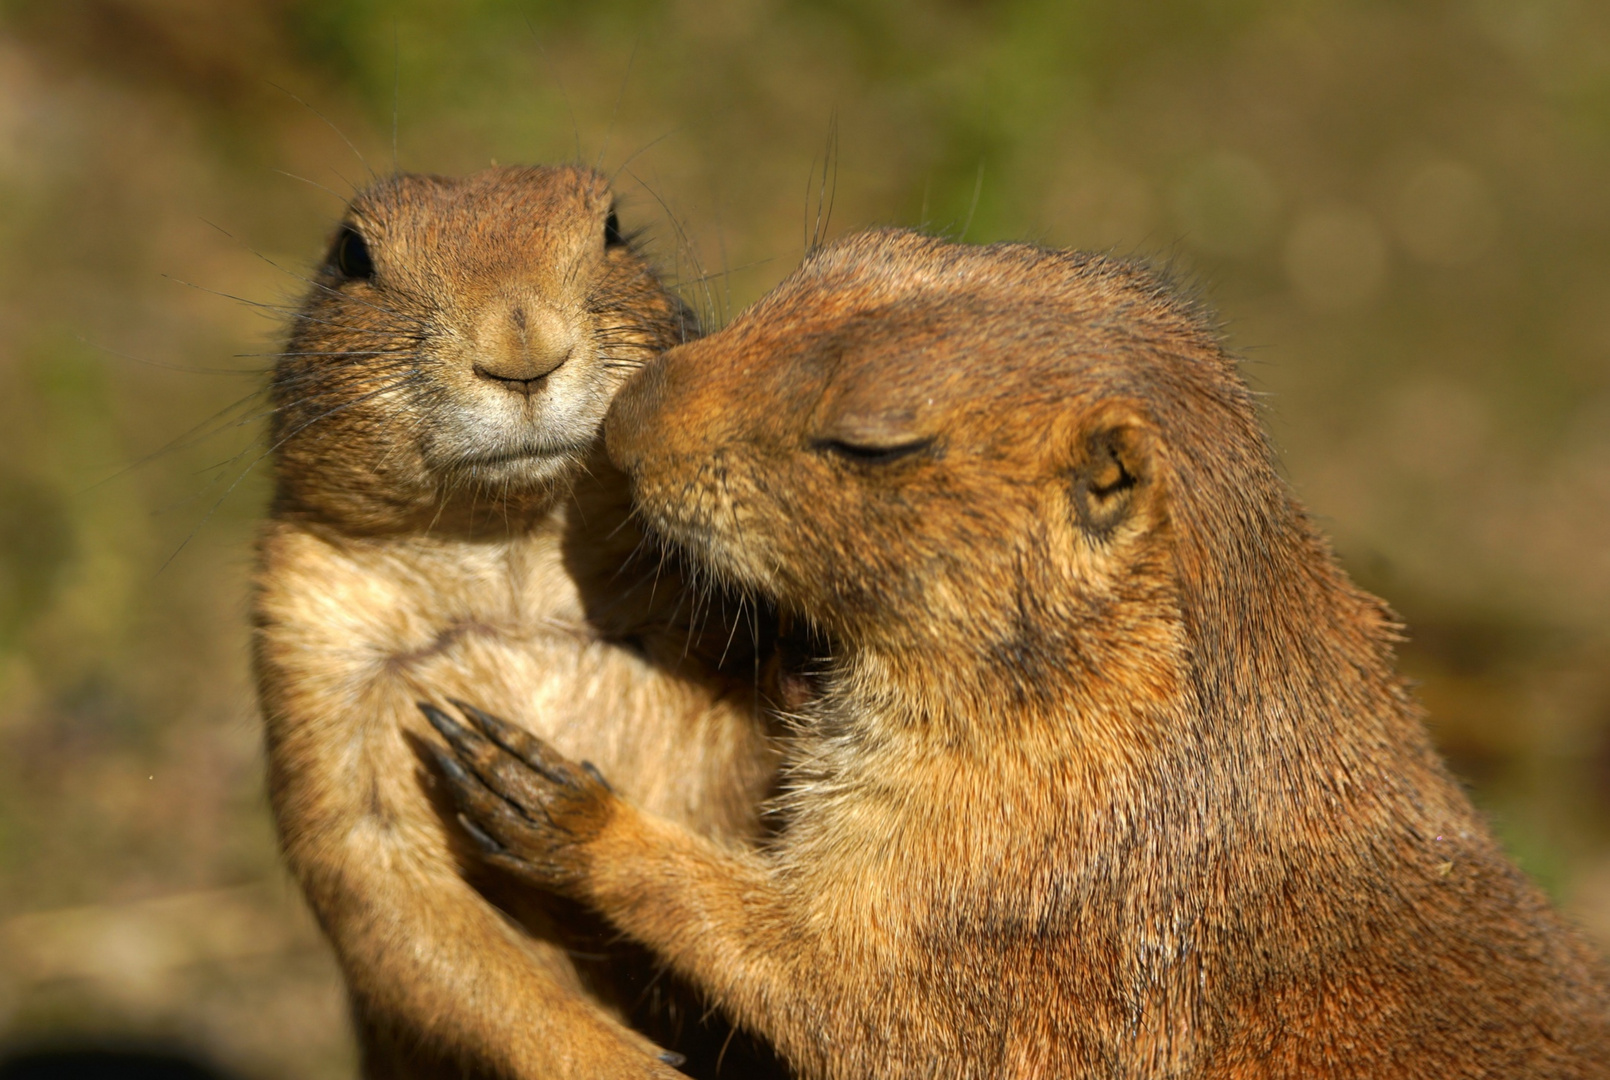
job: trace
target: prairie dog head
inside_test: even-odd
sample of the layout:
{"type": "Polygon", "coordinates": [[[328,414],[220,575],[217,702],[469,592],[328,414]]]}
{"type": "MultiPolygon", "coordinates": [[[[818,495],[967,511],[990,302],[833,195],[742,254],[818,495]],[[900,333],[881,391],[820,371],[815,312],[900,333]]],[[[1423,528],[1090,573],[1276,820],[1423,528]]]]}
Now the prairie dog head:
{"type": "Polygon", "coordinates": [[[405,528],[548,503],[579,469],[614,394],[637,367],[693,332],[691,316],[621,233],[606,180],[590,170],[568,167],[501,167],[457,178],[402,173],[380,180],[352,200],[297,316],[274,374],[271,443],[277,461],[278,512],[305,515],[360,530],[405,528]]]}
{"type": "MultiPolygon", "coordinates": [[[[645,518],[727,578],[818,624],[839,645],[933,679],[968,670],[1034,693],[1082,666],[1145,681],[1171,678],[1187,623],[1178,589],[1186,577],[1241,573],[1232,563],[1276,532],[1299,536],[1285,490],[1274,473],[1245,387],[1202,315],[1142,268],[1109,259],[1015,244],[967,247],[904,231],[856,235],[818,251],[762,301],[717,334],[672,350],[617,399],[607,426],[609,453],[629,475],[645,518]]],[[[1265,565],[1232,585],[1257,592],[1265,565]]],[[[1224,581],[1196,585],[1225,596],[1224,581]]]]}

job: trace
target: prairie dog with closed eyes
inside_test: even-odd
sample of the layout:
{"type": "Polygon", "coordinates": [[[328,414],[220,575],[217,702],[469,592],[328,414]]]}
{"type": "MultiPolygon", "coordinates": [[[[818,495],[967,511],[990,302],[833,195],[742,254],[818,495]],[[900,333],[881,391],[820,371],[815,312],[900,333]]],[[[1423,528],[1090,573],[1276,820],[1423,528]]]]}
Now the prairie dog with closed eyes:
{"type": "Polygon", "coordinates": [[[846,238],[812,252],[797,272],[721,331],[670,351],[616,400],[607,423],[610,457],[630,475],[639,512],[715,574],[814,624],[828,655],[787,750],[785,824],[766,847],[737,855],[637,807],[528,733],[466,708],[475,729],[436,717],[459,755],[442,763],[492,862],[591,904],[816,1080],[1037,1078],[1605,1080],[1610,1074],[1610,981],[1603,960],[1506,856],[1432,747],[1418,704],[1393,665],[1394,617],[1350,581],[1278,472],[1247,387],[1205,313],[1144,268],[1105,257],[1008,243],[977,248],[893,229],[846,238]]]}
{"type": "Polygon", "coordinates": [[[690,315],[619,228],[606,180],[587,169],[503,167],[456,179],[404,174],[382,179],[354,199],[296,317],[273,377],[275,498],[261,538],[253,608],[255,666],[266,729],[270,795],[285,854],[339,959],[351,992],[367,1076],[670,1077],[680,1057],[632,1030],[623,1019],[653,975],[603,938],[587,941],[581,909],[558,907],[477,867],[418,753],[428,731],[415,703],[465,696],[541,722],[541,734],[602,769],[636,800],[708,837],[751,838],[775,766],[750,685],[715,671],[720,653],[744,672],[749,635],[721,633],[711,649],[691,627],[674,572],[636,566],[626,487],[595,446],[608,403],[634,370],[697,330],[690,315]],[[575,959],[576,949],[610,954],[602,960],[575,959]]]}

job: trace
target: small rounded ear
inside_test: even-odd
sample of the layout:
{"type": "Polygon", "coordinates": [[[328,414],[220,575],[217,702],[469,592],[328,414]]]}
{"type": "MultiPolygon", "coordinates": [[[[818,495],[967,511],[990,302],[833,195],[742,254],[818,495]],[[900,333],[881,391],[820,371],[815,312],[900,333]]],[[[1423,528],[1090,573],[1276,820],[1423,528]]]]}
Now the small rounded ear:
{"type": "Polygon", "coordinates": [[[1080,528],[1095,540],[1105,541],[1116,528],[1131,518],[1156,475],[1157,438],[1152,424],[1138,408],[1125,403],[1110,403],[1096,410],[1080,425],[1075,444],[1071,484],[1075,518],[1080,528]]]}

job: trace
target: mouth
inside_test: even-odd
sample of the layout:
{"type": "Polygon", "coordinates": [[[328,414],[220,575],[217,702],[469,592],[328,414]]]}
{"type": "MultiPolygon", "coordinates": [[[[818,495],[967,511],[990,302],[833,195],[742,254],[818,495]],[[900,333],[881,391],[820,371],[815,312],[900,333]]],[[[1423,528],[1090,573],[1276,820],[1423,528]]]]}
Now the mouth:
{"type": "Polygon", "coordinates": [[[824,693],[838,649],[832,637],[807,617],[790,612],[762,593],[749,592],[734,612],[719,592],[708,595],[704,602],[717,614],[717,622],[730,625],[723,644],[723,662],[732,661],[731,671],[746,673],[753,670],[761,697],[784,713],[799,714],[824,693]],[[733,639],[736,635],[753,636],[745,645],[754,650],[753,656],[733,654],[733,639]]]}
{"type": "Polygon", "coordinates": [[[466,482],[494,493],[514,494],[548,489],[570,474],[585,458],[589,446],[579,443],[517,445],[503,449],[456,455],[440,463],[438,470],[447,482],[458,483],[466,482]]]}
{"type": "Polygon", "coordinates": [[[767,689],[778,705],[788,712],[797,712],[821,695],[824,667],[833,653],[831,644],[821,632],[804,621],[774,608],[775,638],[772,644],[772,658],[764,677],[767,689]]]}
{"type": "Polygon", "coordinates": [[[676,628],[678,617],[693,619],[694,625],[671,631],[681,640],[684,656],[691,650],[712,666],[748,683],[751,677],[762,700],[786,713],[799,713],[822,695],[838,650],[828,632],[807,614],[790,609],[765,589],[733,581],[704,556],[708,549],[649,524],[645,540],[631,558],[632,577],[651,590],[663,580],[679,581],[695,599],[667,601],[674,607],[666,625],[676,628]]]}
{"type": "Polygon", "coordinates": [[[560,444],[526,445],[492,453],[471,455],[459,458],[456,463],[459,467],[468,469],[485,468],[532,462],[547,462],[578,457],[588,449],[585,445],[574,443],[560,444]]]}

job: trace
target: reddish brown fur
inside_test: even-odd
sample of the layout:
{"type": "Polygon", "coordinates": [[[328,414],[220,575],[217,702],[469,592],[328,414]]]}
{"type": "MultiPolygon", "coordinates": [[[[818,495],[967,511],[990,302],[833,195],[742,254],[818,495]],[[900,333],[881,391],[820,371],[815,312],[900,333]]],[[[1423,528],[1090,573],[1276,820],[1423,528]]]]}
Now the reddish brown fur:
{"type": "Polygon", "coordinates": [[[623,800],[526,740],[488,732],[559,781],[550,781],[468,732],[456,738],[480,779],[455,769],[459,797],[495,840],[493,861],[589,901],[813,1077],[1602,1077],[1610,1075],[1610,997],[1602,963],[1504,856],[1429,744],[1419,709],[1393,667],[1394,618],[1348,580],[1274,468],[1250,395],[1205,317],[1147,271],[1109,259],[1009,244],[971,249],[906,232],[863,234],[819,251],[762,302],[717,335],[672,351],[615,402],[608,442],[650,520],[725,577],[815,624],[831,655],[797,724],[785,829],[771,847],[738,858],[623,800]]]}
{"type": "MultiPolygon", "coordinates": [[[[274,383],[275,505],[262,539],[254,609],[256,662],[267,733],[271,796],[287,860],[336,950],[352,992],[368,1076],[673,1077],[654,1045],[621,1022],[655,973],[620,959],[580,971],[563,946],[583,924],[480,871],[438,806],[417,752],[429,734],[415,702],[468,695],[541,722],[544,735],[608,769],[624,793],[703,834],[751,838],[774,764],[747,687],[718,678],[704,661],[673,571],[655,583],[627,565],[640,536],[628,523],[625,485],[594,447],[605,408],[627,375],[689,330],[685,312],[632,247],[607,232],[612,200],[603,179],[586,170],[502,168],[459,179],[404,175],[383,180],[357,198],[293,325],[274,383]],[[363,236],[374,275],[343,273],[338,251],[347,230],[363,236]],[[467,869],[523,917],[523,928],[498,911],[466,878],[467,869]]],[[[582,943],[584,952],[621,953],[608,939],[582,943]]]]}

